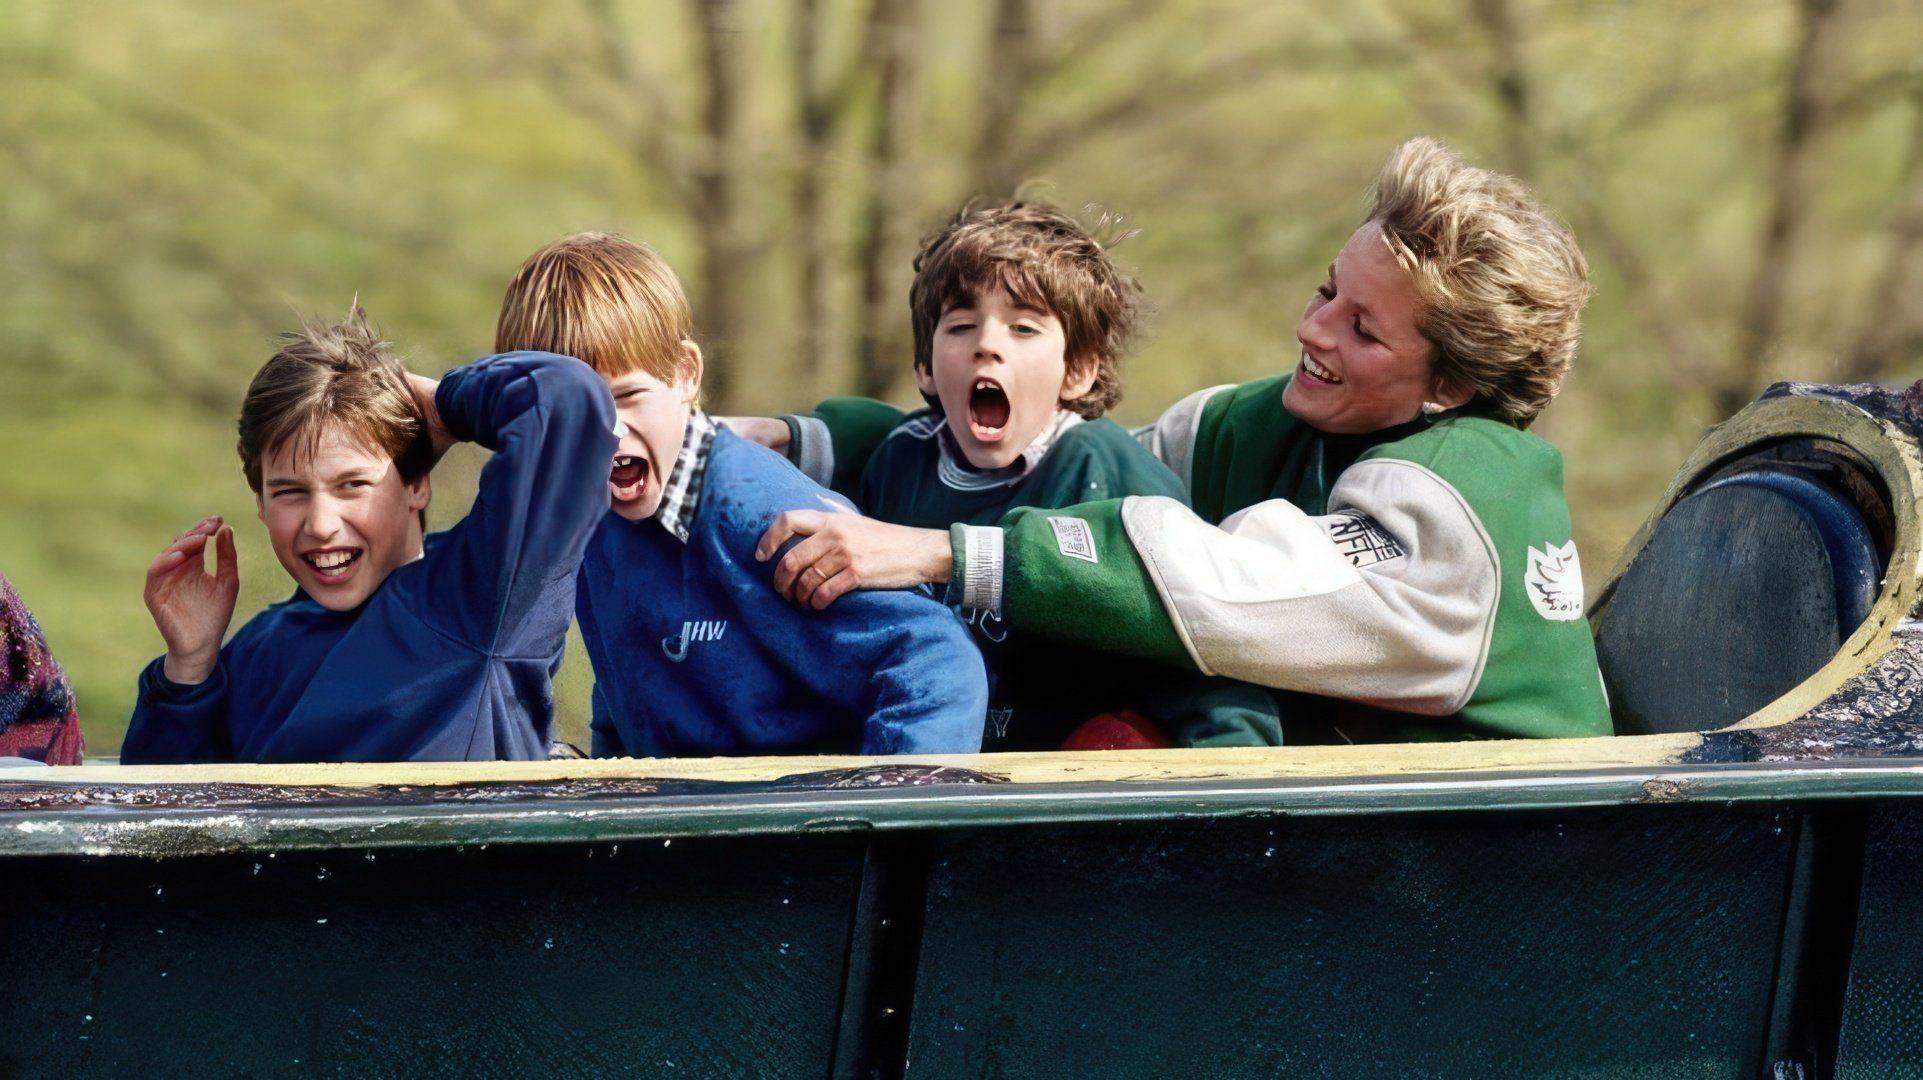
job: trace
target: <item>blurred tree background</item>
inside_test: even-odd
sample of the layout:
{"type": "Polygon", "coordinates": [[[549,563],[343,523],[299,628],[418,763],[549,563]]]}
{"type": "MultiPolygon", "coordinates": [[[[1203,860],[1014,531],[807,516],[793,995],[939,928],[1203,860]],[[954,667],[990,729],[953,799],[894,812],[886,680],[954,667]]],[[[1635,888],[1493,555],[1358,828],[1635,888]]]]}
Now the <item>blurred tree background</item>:
{"type": "MultiPolygon", "coordinates": [[[[208,511],[237,523],[244,586],[236,624],[289,589],[258,529],[233,451],[235,410],[247,378],[300,315],[341,313],[356,295],[420,371],[437,372],[488,350],[502,286],[533,248],[570,230],[608,228],[655,245],[681,272],[696,303],[717,411],[785,411],[843,391],[912,399],[906,296],[915,241],[968,196],[1024,190],[1071,208],[1103,203],[1142,231],[1116,251],[1146,285],[1155,314],[1117,418],[1143,422],[1187,390],[1291,367],[1296,316],[1358,216],[1373,171],[1397,139],[1429,132],[1478,162],[1522,175],[1579,233],[1598,284],[1576,373],[1537,429],[1561,447],[1592,588],[1699,435],[1774,379],[1906,381],[1923,373],[1923,5],[1914,0],[1592,0],[1369,0],[1333,5],[1294,0],[584,0],[272,5],[213,0],[151,4],[25,1],[0,8],[0,570],[15,580],[73,677],[93,754],[115,753],[139,669],[161,646],[139,598],[146,564],[177,532],[208,511]]],[[[437,472],[436,525],[464,513],[479,457],[467,453],[437,472]]],[[[563,733],[584,743],[587,664],[576,646],[562,686],[563,733]]]]}

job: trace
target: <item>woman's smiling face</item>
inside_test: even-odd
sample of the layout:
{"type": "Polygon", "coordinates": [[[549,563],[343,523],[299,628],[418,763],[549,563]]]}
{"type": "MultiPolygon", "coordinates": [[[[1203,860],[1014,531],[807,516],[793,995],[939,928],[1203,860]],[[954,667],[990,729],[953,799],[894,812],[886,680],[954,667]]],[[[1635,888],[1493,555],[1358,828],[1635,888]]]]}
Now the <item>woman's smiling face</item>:
{"type": "Polygon", "coordinates": [[[1454,408],[1468,401],[1469,393],[1439,388],[1433,373],[1434,347],[1417,328],[1420,306],[1412,281],[1392,255],[1378,225],[1368,221],[1353,234],[1330,268],[1329,278],[1312,297],[1297,328],[1302,355],[1282,401],[1290,413],[1318,430],[1338,434],[1361,434],[1393,427],[1415,419],[1426,401],[1454,408]]]}

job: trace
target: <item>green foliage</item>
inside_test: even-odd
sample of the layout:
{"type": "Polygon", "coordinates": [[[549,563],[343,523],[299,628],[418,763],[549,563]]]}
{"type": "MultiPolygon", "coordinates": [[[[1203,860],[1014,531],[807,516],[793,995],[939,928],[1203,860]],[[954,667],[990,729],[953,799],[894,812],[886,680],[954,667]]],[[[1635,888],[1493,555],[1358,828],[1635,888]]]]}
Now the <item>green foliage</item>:
{"type": "MultiPolygon", "coordinates": [[[[210,510],[233,517],[242,543],[242,618],[287,588],[258,531],[232,455],[233,411],[248,376],[299,314],[341,312],[356,295],[425,372],[487,352],[501,286],[529,251],[566,231],[608,227],[653,244],[684,274],[730,411],[776,411],[870,384],[910,401],[905,300],[914,240],[968,195],[1039,180],[1031,190],[1067,206],[1106,203],[1143,230],[1116,251],[1143,279],[1156,313],[1117,417],[1140,422],[1191,388],[1270,373],[1293,362],[1299,307],[1358,216],[1374,168],[1399,137],[1432,132],[1480,162],[1520,173],[1578,230],[1598,283],[1576,374],[1539,429],[1565,449],[1580,542],[1598,579],[1703,427],[1774,378],[1913,378],[1923,336],[1923,305],[1909,304],[1923,230],[1923,83],[1911,59],[1923,20],[1914,5],[1733,0],[1555,5],[1545,0],[1394,0],[1358,5],[1212,0],[984,0],[974,5],[912,0],[566,0],[536,7],[506,3],[270,5],[197,0],[164,6],[93,3],[0,6],[0,385],[8,410],[0,435],[0,568],[17,582],[76,681],[94,753],[114,751],[139,667],[159,646],[139,599],[145,564],[178,530],[210,510]]],[[[454,521],[472,493],[472,456],[437,476],[436,521],[454,521]]],[[[569,736],[584,742],[586,666],[577,649],[560,694],[569,736]]]]}

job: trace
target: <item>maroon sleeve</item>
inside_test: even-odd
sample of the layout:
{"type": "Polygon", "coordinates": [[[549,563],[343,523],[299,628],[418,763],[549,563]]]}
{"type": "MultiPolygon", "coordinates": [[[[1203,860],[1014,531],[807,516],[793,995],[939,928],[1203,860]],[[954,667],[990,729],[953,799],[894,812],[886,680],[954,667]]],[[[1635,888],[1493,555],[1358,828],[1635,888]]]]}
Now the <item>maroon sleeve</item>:
{"type": "Polygon", "coordinates": [[[83,759],[83,742],[72,690],[64,672],[54,660],[41,630],[9,581],[0,574],[0,757],[20,757],[55,765],[78,765],[83,759]]]}

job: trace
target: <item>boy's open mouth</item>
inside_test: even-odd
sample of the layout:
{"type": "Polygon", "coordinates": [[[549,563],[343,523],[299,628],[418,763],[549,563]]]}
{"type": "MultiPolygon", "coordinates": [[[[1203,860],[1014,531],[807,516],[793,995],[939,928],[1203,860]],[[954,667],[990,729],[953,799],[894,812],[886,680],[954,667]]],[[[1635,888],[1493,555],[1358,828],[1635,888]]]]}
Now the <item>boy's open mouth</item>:
{"type": "Polygon", "coordinates": [[[609,481],[613,496],[618,501],[632,501],[638,498],[645,487],[651,471],[649,461],[628,454],[615,457],[610,474],[609,481]]]}
{"type": "Polygon", "coordinates": [[[1010,420],[1011,410],[1010,400],[1001,386],[992,379],[978,378],[971,389],[968,409],[971,432],[979,442],[993,442],[1001,439],[1010,420]]]}
{"type": "Polygon", "coordinates": [[[338,548],[312,551],[304,553],[300,556],[313,570],[317,579],[324,584],[337,584],[347,579],[357,567],[363,551],[357,548],[338,548]]]}

